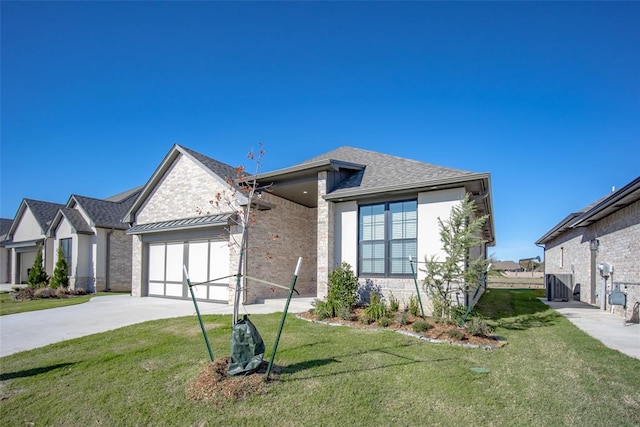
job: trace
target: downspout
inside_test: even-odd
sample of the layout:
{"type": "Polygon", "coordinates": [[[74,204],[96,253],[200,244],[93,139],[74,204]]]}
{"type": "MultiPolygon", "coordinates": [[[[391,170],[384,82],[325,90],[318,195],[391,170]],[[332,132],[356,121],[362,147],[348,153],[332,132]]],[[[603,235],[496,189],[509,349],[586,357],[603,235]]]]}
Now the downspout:
{"type": "Polygon", "coordinates": [[[105,292],[109,292],[110,290],[109,282],[110,278],[110,264],[111,242],[111,234],[115,231],[112,227],[111,229],[107,231],[106,240],[106,253],[105,258],[106,256],[105,269],[105,292]]]}

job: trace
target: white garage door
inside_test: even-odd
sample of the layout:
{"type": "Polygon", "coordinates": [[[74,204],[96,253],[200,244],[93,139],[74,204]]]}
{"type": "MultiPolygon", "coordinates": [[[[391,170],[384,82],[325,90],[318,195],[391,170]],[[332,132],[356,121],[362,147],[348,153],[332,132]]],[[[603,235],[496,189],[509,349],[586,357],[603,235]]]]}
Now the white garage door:
{"type": "MultiPolygon", "coordinates": [[[[229,250],[227,241],[191,241],[187,242],[166,242],[149,244],[149,266],[148,295],[184,298],[190,298],[187,284],[183,277],[183,265],[187,266],[192,284],[206,282],[229,275],[229,250]]],[[[221,301],[228,301],[228,290],[229,278],[224,278],[208,283],[194,286],[196,298],[204,300],[221,301]]]]}

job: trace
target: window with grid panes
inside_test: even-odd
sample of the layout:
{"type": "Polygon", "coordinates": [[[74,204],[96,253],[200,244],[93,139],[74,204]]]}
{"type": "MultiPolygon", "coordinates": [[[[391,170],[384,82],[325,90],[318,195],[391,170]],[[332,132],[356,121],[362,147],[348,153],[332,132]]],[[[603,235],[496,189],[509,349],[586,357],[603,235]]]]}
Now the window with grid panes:
{"type": "Polygon", "coordinates": [[[410,257],[417,259],[417,200],[392,202],[361,206],[359,210],[359,275],[395,276],[412,274],[409,262],[410,257]]]}

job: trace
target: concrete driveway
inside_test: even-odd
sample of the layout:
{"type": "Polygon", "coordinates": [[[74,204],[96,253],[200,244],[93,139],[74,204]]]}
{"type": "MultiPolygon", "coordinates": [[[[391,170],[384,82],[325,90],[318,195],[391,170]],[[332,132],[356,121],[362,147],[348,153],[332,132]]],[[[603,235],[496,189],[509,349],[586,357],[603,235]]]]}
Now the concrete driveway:
{"type": "MultiPolygon", "coordinates": [[[[86,303],[65,307],[0,316],[0,357],[70,339],[107,331],[134,324],[157,319],[187,316],[197,316],[191,300],[177,300],[147,297],[142,298],[126,295],[96,296],[86,303]]],[[[262,303],[247,305],[241,308],[240,313],[258,314],[282,312],[286,303],[286,299],[270,299],[262,303]]],[[[198,302],[201,314],[233,314],[233,306],[224,304],[198,302]]],[[[290,313],[302,312],[309,309],[314,298],[292,298],[289,308],[290,313]]]]}

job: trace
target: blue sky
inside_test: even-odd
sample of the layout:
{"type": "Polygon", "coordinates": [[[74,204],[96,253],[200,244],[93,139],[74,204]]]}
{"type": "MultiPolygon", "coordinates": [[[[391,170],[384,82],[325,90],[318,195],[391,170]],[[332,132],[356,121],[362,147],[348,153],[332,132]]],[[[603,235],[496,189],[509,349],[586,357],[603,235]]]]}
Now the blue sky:
{"type": "Polygon", "coordinates": [[[245,152],[263,142],[266,153],[263,171],[289,166],[345,144],[459,169],[491,173],[497,242],[491,253],[503,260],[543,255],[533,242],[564,217],[640,176],[640,2],[372,2],[1,2],[1,85],[0,216],[13,219],[22,197],[64,203],[73,194],[102,198],[145,183],[175,142],[232,165],[246,164],[245,152]]]}

